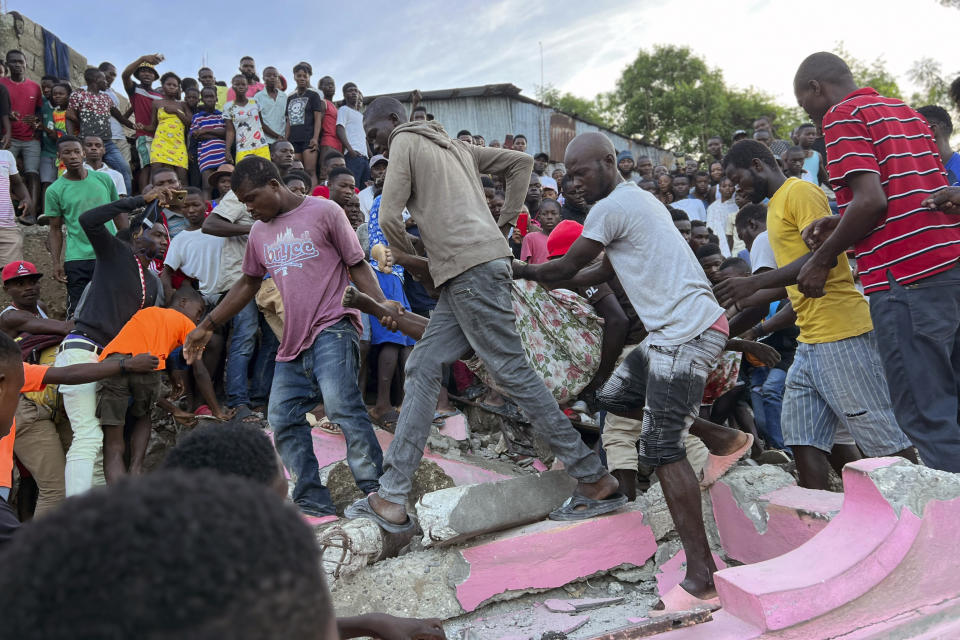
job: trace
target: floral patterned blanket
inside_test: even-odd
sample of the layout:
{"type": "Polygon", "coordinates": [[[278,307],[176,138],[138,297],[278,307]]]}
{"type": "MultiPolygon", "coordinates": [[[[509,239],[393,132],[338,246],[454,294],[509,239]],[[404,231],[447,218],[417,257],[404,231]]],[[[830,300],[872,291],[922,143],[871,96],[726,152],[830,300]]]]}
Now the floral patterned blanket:
{"type": "MultiPolygon", "coordinates": [[[[572,401],[594,377],[600,364],[603,322],[586,300],[569,290],[561,289],[550,291],[533,281],[513,280],[512,299],[517,328],[528,361],[560,404],[572,401]]],[[[509,397],[511,391],[499,388],[476,356],[465,363],[485,384],[509,397]]]]}

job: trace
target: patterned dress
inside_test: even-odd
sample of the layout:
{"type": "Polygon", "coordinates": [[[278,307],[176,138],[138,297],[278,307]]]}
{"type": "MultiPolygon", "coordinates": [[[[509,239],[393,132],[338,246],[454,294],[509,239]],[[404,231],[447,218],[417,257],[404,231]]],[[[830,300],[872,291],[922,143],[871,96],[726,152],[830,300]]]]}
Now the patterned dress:
{"type": "Polygon", "coordinates": [[[167,112],[164,108],[158,108],[157,113],[158,122],[151,148],[150,156],[151,164],[162,164],[186,169],[188,165],[187,151],[184,133],[185,126],[178,116],[167,112]]]}
{"type": "MultiPolygon", "coordinates": [[[[516,319],[516,326],[528,361],[559,403],[570,402],[586,387],[596,374],[600,362],[603,331],[602,321],[585,299],[568,290],[547,290],[538,283],[525,280],[513,280],[511,296],[516,319]]],[[[474,357],[465,363],[488,386],[510,397],[510,390],[498,388],[478,358],[474,357]]]]}

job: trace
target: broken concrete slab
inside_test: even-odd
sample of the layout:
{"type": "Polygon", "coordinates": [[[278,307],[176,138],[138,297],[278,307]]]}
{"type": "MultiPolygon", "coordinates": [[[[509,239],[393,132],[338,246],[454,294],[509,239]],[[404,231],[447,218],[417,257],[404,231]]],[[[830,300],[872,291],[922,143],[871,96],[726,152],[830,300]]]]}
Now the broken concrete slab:
{"type": "Polygon", "coordinates": [[[317,543],[320,550],[322,565],[330,583],[378,561],[396,556],[402,549],[408,545],[415,535],[414,531],[404,534],[390,534],[383,531],[374,521],[363,518],[344,520],[327,526],[317,531],[317,543]]]}
{"type": "MultiPolygon", "coordinates": [[[[712,613],[708,610],[702,609],[697,611],[680,612],[670,615],[649,619],[640,619],[638,623],[631,626],[615,630],[591,637],[589,640],[632,640],[640,638],[646,638],[679,629],[688,628],[708,622],[712,619],[712,613]]],[[[669,637],[671,640],[675,637],[671,634],[669,637]]],[[[700,636],[705,639],[710,636],[700,636]]]]}
{"type": "MultiPolygon", "coordinates": [[[[342,516],[345,508],[362,498],[363,494],[356,484],[351,471],[345,462],[340,462],[332,466],[327,474],[326,484],[338,514],[342,516]]],[[[430,459],[423,458],[414,473],[411,493],[408,499],[412,505],[426,494],[453,487],[455,483],[451,477],[446,474],[440,466],[430,459]]]]}
{"type": "Polygon", "coordinates": [[[619,604],[624,601],[624,597],[617,597],[613,598],[597,598],[575,599],[548,599],[542,605],[549,610],[556,613],[577,613],[610,605],[619,604]]]}
{"type": "Polygon", "coordinates": [[[786,553],[800,546],[822,530],[839,511],[843,501],[843,494],[799,488],[788,473],[774,465],[764,465],[759,467],[737,466],[711,487],[712,511],[722,545],[727,556],[743,563],[760,562],[786,553]]]}
{"type": "Polygon", "coordinates": [[[622,566],[641,567],[656,552],[657,546],[651,529],[643,523],[643,513],[634,505],[609,515],[578,522],[542,522],[502,534],[492,541],[475,544],[459,552],[469,569],[468,575],[456,585],[457,600],[466,612],[475,610],[485,602],[537,589],[550,589],[622,566]]]}
{"type": "Polygon", "coordinates": [[[846,494],[841,511],[818,535],[791,552],[764,562],[720,571],[715,577],[725,611],[764,632],[788,629],[803,630],[807,637],[823,637],[828,629],[833,636],[922,607],[960,596],[960,578],[952,563],[943,560],[955,556],[955,532],[960,520],[960,476],[913,465],[899,458],[864,459],[845,466],[843,477],[846,494]]]}
{"type": "Polygon", "coordinates": [[[424,534],[422,544],[426,547],[453,543],[494,531],[500,531],[543,519],[567,499],[577,484],[576,480],[563,471],[549,471],[542,474],[517,477],[496,482],[450,488],[425,494],[416,505],[417,516],[424,534]]]}
{"type": "Polygon", "coordinates": [[[437,427],[440,434],[458,441],[468,440],[470,435],[469,425],[468,425],[465,414],[459,413],[444,419],[442,424],[437,427]]]}

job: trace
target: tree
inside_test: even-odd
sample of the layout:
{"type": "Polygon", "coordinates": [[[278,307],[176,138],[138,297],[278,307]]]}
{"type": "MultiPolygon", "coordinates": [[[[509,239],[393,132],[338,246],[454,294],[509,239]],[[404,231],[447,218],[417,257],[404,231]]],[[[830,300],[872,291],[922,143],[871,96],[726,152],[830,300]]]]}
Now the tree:
{"type": "Polygon", "coordinates": [[[856,58],[845,49],[842,41],[837,43],[833,52],[845,61],[850,69],[857,84],[862,87],[872,87],[881,95],[895,98],[904,99],[894,76],[885,68],[885,60],[881,57],[869,64],[856,58]]]}
{"type": "Polygon", "coordinates": [[[612,124],[609,118],[609,114],[604,112],[600,95],[594,101],[580,97],[568,92],[562,93],[550,83],[545,86],[538,86],[536,92],[537,99],[543,103],[559,110],[609,128],[612,124]]]}
{"type": "Polygon", "coordinates": [[[949,94],[949,84],[942,76],[940,63],[929,57],[923,57],[913,63],[907,74],[910,80],[920,86],[921,91],[912,93],[910,103],[915,107],[927,105],[939,105],[949,110],[953,107],[949,94]]]}

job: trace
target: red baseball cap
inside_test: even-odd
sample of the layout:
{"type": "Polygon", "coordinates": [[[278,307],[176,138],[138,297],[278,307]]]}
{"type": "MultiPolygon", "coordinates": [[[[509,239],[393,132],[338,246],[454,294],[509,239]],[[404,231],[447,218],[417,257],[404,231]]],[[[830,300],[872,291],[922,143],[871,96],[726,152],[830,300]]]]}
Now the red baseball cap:
{"type": "Polygon", "coordinates": [[[547,243],[548,257],[552,258],[565,255],[576,240],[581,236],[583,229],[582,225],[572,220],[562,220],[548,236],[547,243]]]}
{"type": "Polygon", "coordinates": [[[35,276],[39,277],[44,274],[38,272],[34,264],[26,261],[16,261],[10,263],[3,267],[0,277],[3,283],[16,279],[29,276],[35,276]]]}

